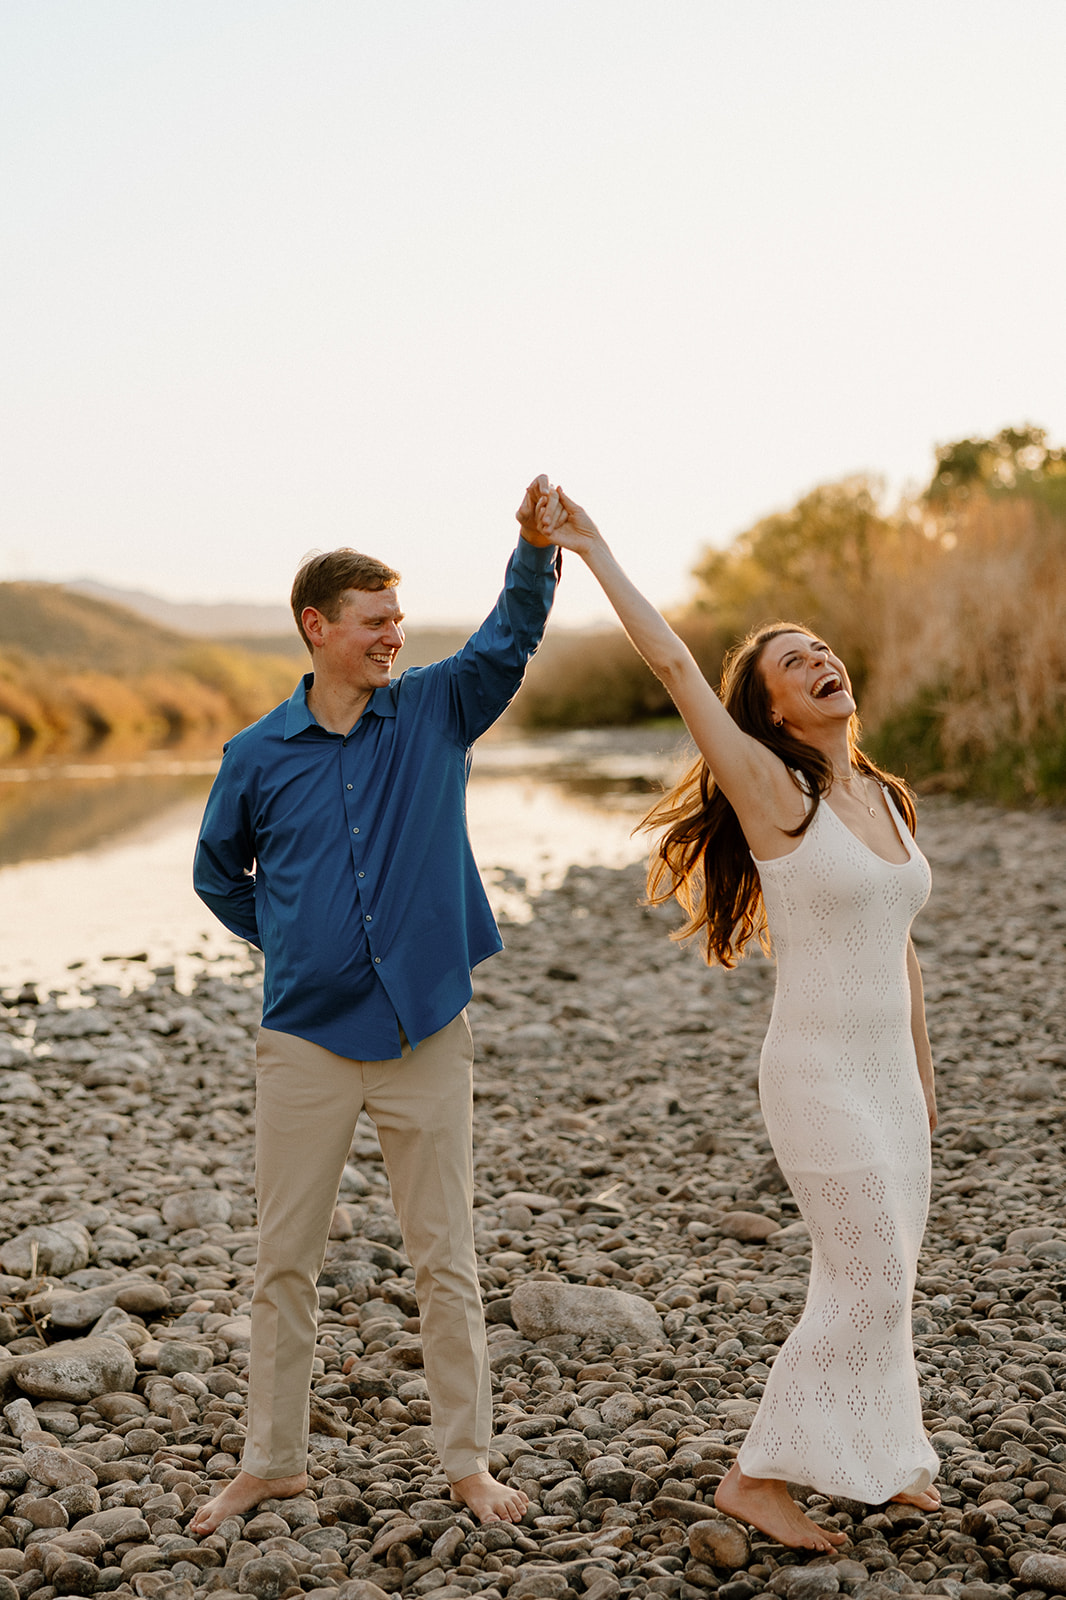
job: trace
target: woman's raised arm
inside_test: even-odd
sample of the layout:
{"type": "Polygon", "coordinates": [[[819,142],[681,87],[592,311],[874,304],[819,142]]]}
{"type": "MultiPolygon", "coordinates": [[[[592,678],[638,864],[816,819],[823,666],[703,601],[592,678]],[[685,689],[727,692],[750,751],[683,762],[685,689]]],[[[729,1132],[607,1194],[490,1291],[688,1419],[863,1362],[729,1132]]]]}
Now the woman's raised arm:
{"type": "Polygon", "coordinates": [[[554,542],[580,556],[599,583],[635,648],[667,689],[723,793],[727,796],[756,855],[781,853],[782,833],[803,819],[803,802],[783,762],[771,750],[739,728],[703,675],[687,646],[623,571],[590,516],[559,487],[542,498],[538,506],[537,529],[554,542]]]}

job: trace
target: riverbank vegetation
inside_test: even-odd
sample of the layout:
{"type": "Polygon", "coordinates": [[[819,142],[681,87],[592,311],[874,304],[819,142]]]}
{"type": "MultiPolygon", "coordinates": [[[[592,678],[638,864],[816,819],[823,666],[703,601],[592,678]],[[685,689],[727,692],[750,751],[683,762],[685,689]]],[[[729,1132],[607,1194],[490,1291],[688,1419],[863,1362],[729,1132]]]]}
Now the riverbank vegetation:
{"type": "MultiPolygon", "coordinates": [[[[817,488],[790,509],[761,521],[723,550],[706,550],[694,568],[695,596],[672,620],[713,682],[727,647],[754,626],[779,618],[801,622],[828,639],[850,667],[871,753],[927,790],[977,794],[1005,803],[1066,802],[1066,450],[1050,448],[1041,429],[1006,429],[992,439],[963,440],[938,449],[934,476],[923,492],[886,511],[875,483],[860,477],[817,488]]],[[[618,632],[546,641],[518,704],[529,727],[634,721],[668,711],[666,694],[618,632]]]]}
{"type": "MultiPolygon", "coordinates": [[[[1066,450],[1050,447],[1042,430],[1026,427],[942,446],[926,489],[888,510],[876,482],[858,477],[818,487],[787,510],[762,520],[722,550],[707,549],[696,560],[692,601],[671,618],[713,682],[725,650],[751,627],[780,617],[803,623],[830,640],[852,671],[871,753],[924,789],[981,795],[1005,803],[1066,803],[1066,450]]],[[[296,638],[223,644],[171,630],[116,605],[53,584],[0,584],[0,756],[212,742],[211,747],[288,696],[304,661],[296,638]]],[[[509,718],[528,730],[638,723],[671,713],[669,698],[617,628],[575,633],[550,629],[509,718]]],[[[408,638],[403,665],[435,659],[457,647],[461,634],[426,630],[408,638]]]]}
{"type": "Polygon", "coordinates": [[[297,669],[291,661],[203,641],[161,627],[124,609],[50,584],[0,583],[0,756],[81,752],[104,744],[125,750],[180,743],[216,734],[222,737],[260,716],[291,691],[297,669]]]}

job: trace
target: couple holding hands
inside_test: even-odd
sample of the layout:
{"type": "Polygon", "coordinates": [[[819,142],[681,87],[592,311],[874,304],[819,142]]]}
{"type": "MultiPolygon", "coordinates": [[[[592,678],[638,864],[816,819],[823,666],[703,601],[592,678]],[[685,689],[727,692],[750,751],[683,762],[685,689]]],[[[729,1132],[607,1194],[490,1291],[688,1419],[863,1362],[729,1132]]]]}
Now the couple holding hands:
{"type": "Polygon", "coordinates": [[[911,1300],[929,1196],[930,1141],[937,1114],[920,977],[908,929],[929,893],[929,868],[914,842],[915,811],[907,788],[862,752],[846,666],[801,623],[762,627],[728,655],[717,693],[672,628],[626,577],[589,515],[543,476],[529,486],[517,515],[522,531],[494,611],[454,657],[392,677],[403,624],[394,569],[348,548],[308,557],[293,584],[293,613],[313,664],[287,701],[229,742],[207,805],[194,865],[196,890],[227,927],[265,952],[264,1015],[257,1045],[256,1178],[260,1241],[253,1297],[247,1440],[241,1470],[194,1513],[190,1531],[208,1534],[226,1517],[306,1489],[308,1409],[320,1274],[341,1176],[360,1110],[375,1122],[417,1292],[435,1443],[454,1495],[482,1521],[522,1519],[526,1497],[490,1475],[491,1385],[473,1239],[472,1044],[465,1014],[472,967],[502,947],[465,834],[465,789],[471,746],[513,699],[548,618],[563,548],[584,559],[641,655],[667,688],[700,754],[648,819],[662,829],[648,877],[653,898],[676,898],[710,960],[732,965],[753,937],[771,941],[778,969],[775,1003],[761,1059],[760,1100],[775,1153],[812,1235],[811,1285],[802,1317],[775,1360],[755,1421],[715,1497],[720,1509],[791,1547],[829,1552],[844,1536],[817,1524],[791,1496],[790,1482],[877,1505],[893,1498],[934,1511],[938,1458],[924,1431],[911,1339],[911,1300]]]}

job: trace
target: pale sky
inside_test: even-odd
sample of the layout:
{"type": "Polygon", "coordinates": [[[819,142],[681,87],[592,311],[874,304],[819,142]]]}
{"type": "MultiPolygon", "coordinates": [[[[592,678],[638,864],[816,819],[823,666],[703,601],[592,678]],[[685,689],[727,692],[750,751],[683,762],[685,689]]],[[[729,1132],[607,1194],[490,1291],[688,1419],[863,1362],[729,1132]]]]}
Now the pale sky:
{"type": "MultiPolygon", "coordinates": [[[[353,543],[400,567],[410,622],[473,619],[491,603],[514,532],[513,511],[529,476],[546,470],[587,505],[638,582],[661,604],[684,600],[695,556],[819,484],[859,470],[883,474],[893,492],[929,477],[936,442],[1032,420],[1066,443],[1065,3],[1051,0],[582,0],[7,0],[0,7],[0,409],[0,579],[89,577],[178,599],[282,601],[307,549],[353,543]]],[[[557,613],[565,623],[603,613],[597,590],[571,559],[557,613]]]]}

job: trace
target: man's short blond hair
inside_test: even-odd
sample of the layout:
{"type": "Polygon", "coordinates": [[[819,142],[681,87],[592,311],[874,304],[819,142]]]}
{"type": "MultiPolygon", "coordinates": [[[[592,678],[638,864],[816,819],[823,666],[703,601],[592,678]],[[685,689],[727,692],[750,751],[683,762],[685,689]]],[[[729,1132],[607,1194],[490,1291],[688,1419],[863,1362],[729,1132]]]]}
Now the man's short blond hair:
{"type": "Polygon", "coordinates": [[[309,606],[319,610],[333,623],[338,619],[345,591],[350,589],[372,592],[393,588],[400,582],[400,574],[377,559],[348,547],[342,547],[328,552],[315,552],[306,557],[298,569],[291,592],[291,604],[298,631],[313,657],[313,647],[302,623],[302,612],[309,606]]]}

